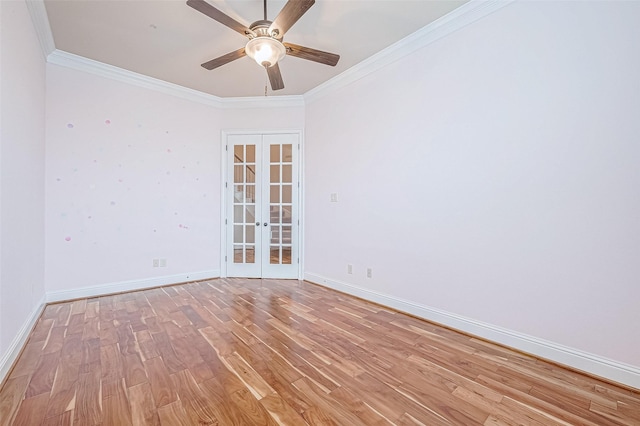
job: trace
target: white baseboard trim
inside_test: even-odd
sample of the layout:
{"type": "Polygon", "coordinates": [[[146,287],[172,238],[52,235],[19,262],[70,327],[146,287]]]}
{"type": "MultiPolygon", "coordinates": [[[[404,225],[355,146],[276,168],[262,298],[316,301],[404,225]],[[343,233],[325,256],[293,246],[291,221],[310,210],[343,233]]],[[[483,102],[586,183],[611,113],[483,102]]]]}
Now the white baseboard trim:
{"type": "Polygon", "coordinates": [[[67,290],[46,292],[46,303],[52,303],[81,298],[94,297],[116,293],[139,290],[166,285],[176,284],[191,281],[201,280],[220,277],[220,270],[210,270],[205,271],[186,273],[135,280],[125,281],[113,283],[108,283],[95,286],[67,290]]]}
{"type": "Polygon", "coordinates": [[[0,359],[0,383],[2,383],[9,373],[14,363],[17,359],[26,343],[30,333],[43,312],[45,305],[44,297],[32,312],[22,326],[11,343],[9,347],[0,359]]]}
{"type": "Polygon", "coordinates": [[[640,389],[640,368],[535,337],[454,314],[370,290],[357,286],[328,278],[308,271],[304,276],[304,280],[330,288],[404,312],[475,336],[495,342],[538,357],[564,365],[574,369],[634,388],[640,389]]]}

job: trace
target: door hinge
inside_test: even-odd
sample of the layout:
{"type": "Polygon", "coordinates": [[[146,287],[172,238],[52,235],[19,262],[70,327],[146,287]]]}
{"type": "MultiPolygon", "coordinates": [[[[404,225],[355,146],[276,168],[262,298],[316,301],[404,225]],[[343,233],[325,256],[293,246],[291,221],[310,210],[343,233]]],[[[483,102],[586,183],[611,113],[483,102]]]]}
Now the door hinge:
{"type": "Polygon", "coordinates": [[[298,257],[297,259],[297,263],[299,264],[300,263],[300,259],[298,257]]]}
{"type": "Polygon", "coordinates": [[[228,184],[229,183],[225,182],[225,188],[228,188],[228,184]]]}
{"type": "Polygon", "coordinates": [[[227,256],[225,256],[225,264],[227,261],[227,256]]]}
{"type": "Polygon", "coordinates": [[[227,219],[225,219],[225,225],[227,225],[227,219]]]}
{"type": "Polygon", "coordinates": [[[300,220],[297,221],[298,227],[300,224],[300,220]]]}
{"type": "Polygon", "coordinates": [[[228,151],[228,145],[225,145],[225,151],[228,151]]]}

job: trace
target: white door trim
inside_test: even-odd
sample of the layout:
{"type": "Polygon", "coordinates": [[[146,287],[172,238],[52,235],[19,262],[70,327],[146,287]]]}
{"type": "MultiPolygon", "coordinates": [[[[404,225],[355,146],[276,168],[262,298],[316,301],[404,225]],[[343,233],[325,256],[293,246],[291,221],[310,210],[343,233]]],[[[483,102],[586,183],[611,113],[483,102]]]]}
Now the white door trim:
{"type": "Polygon", "coordinates": [[[227,153],[228,137],[232,135],[259,135],[282,134],[297,134],[300,147],[298,157],[299,166],[297,176],[299,184],[299,195],[298,216],[300,220],[297,245],[298,244],[299,261],[297,269],[298,279],[303,279],[304,246],[303,242],[304,234],[304,183],[303,179],[304,173],[304,134],[302,129],[264,130],[239,130],[221,130],[220,156],[221,160],[220,211],[220,277],[228,277],[227,264],[228,260],[227,253],[227,238],[229,238],[227,231],[227,221],[231,219],[227,217],[227,192],[229,189],[229,184],[227,180],[228,173],[227,153]]]}

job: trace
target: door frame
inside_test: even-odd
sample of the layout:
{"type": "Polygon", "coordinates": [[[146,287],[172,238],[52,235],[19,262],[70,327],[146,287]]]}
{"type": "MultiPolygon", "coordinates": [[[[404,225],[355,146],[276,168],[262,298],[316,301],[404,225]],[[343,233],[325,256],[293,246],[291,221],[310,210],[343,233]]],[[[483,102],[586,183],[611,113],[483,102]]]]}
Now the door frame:
{"type": "Polygon", "coordinates": [[[284,134],[294,134],[298,136],[299,149],[298,158],[298,172],[297,176],[299,184],[298,187],[298,215],[300,222],[298,232],[298,248],[299,258],[297,275],[299,280],[303,280],[304,250],[304,184],[303,180],[304,172],[304,134],[302,129],[264,130],[257,130],[221,130],[220,156],[221,160],[220,201],[220,274],[221,278],[227,278],[227,265],[228,259],[227,254],[228,240],[229,236],[227,222],[229,219],[227,215],[228,200],[227,193],[229,186],[227,179],[228,166],[227,159],[228,137],[232,135],[261,135],[284,134]]]}

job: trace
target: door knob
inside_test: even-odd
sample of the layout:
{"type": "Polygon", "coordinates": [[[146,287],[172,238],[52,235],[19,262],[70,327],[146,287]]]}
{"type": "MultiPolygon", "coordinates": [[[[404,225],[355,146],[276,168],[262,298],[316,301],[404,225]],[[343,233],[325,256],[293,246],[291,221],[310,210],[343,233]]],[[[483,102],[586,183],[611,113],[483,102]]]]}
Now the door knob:
{"type": "Polygon", "coordinates": [[[256,222],[256,226],[260,226],[260,223],[258,222],[256,222]]]}
{"type": "Polygon", "coordinates": [[[262,224],[266,227],[267,225],[268,227],[268,223],[264,222],[266,223],[262,224]]]}

